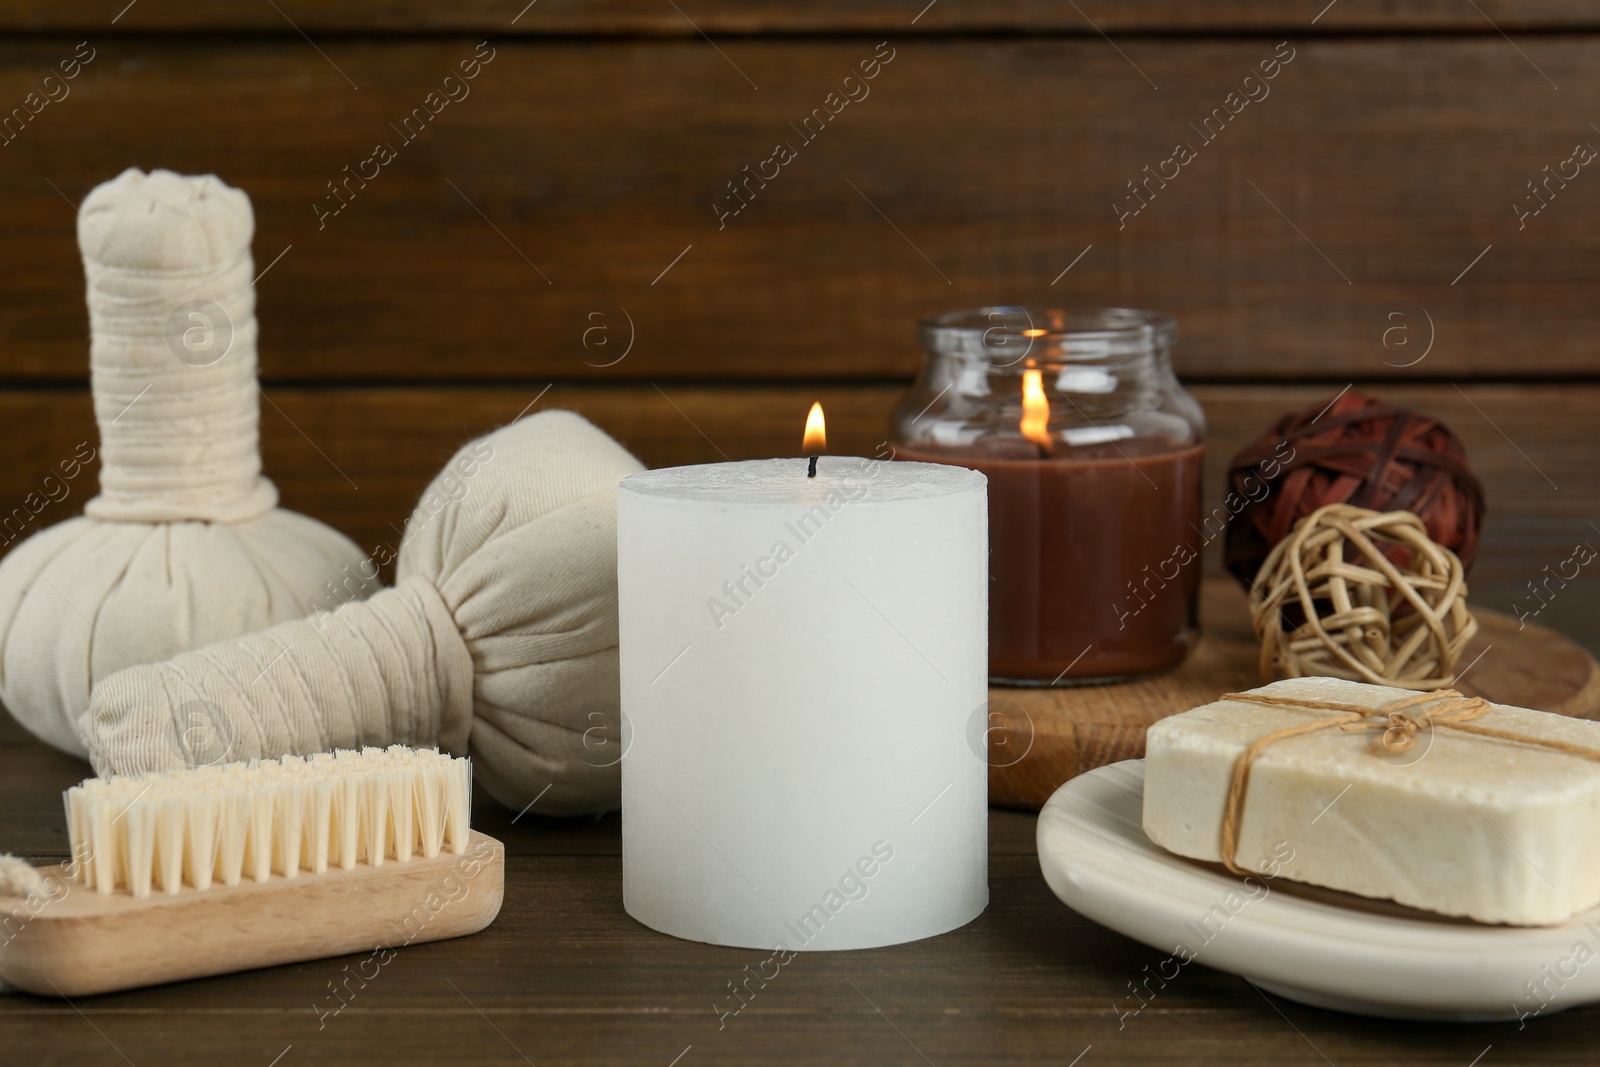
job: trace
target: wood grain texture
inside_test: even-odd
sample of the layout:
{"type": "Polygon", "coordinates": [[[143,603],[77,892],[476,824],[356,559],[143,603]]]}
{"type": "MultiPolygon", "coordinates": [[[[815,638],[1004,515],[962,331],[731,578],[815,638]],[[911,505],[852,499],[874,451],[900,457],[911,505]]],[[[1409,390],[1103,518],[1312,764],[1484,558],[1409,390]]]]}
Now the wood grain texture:
{"type": "MultiPolygon", "coordinates": [[[[639,926],[622,911],[619,819],[550,820],[484,805],[475,810],[475,822],[507,845],[506,906],[493,926],[473,937],[405,948],[370,981],[359,978],[365,954],[64,1002],[22,994],[0,997],[0,1028],[8,1063],[208,1065],[370,1062],[421,1067],[450,1063],[635,1066],[748,1065],[825,1062],[868,1067],[929,1061],[943,1067],[1060,1067],[1092,1044],[1082,1064],[1166,1064],[1179,1047],[1186,1063],[1227,1067],[1319,1063],[1318,1050],[1340,1065],[1418,1064],[1463,1067],[1492,1043],[1497,1064],[1589,1064],[1600,1010],[1589,1008],[1515,1025],[1438,1027],[1359,1019],[1266,998],[1237,977],[1191,968],[1141,1003],[1129,990],[1161,956],[1068,911],[1045,887],[1033,848],[1034,817],[1018,812],[991,812],[990,906],[976,922],[941,938],[879,950],[800,955],[721,1024],[714,1005],[731,1003],[728,983],[740,981],[769,954],[678,941],[639,926]]],[[[8,721],[0,726],[0,839],[40,860],[65,856],[66,835],[38,818],[36,808],[46,799],[59,812],[59,792],[84,766],[29,741],[8,721]]]]}
{"type": "Polygon", "coordinates": [[[173,30],[292,33],[291,25],[321,33],[486,32],[507,35],[588,34],[694,35],[695,27],[720,34],[911,32],[1042,32],[1090,35],[1099,31],[1147,33],[1293,31],[1303,33],[1416,30],[1481,32],[1588,28],[1600,23],[1592,6],[1573,0],[1483,0],[1478,10],[1446,0],[1354,0],[1284,3],[1277,0],[1210,0],[1202,4],[1177,0],[1086,0],[1074,6],[1041,0],[993,0],[982,4],[930,3],[925,0],[834,0],[798,5],[776,0],[703,0],[681,6],[681,13],[649,0],[544,0],[535,7],[526,0],[474,0],[442,6],[422,0],[284,0],[275,6],[227,3],[223,0],[177,0],[128,8],[127,0],[96,0],[67,6],[43,0],[9,0],[0,6],[0,29],[34,32],[97,31],[110,34],[173,30]]]}
{"type": "Polygon", "coordinates": [[[474,830],[463,853],[330,870],[198,890],[186,886],[174,895],[158,892],[143,900],[126,893],[100,894],[74,880],[65,863],[41,871],[49,892],[28,900],[0,896],[0,916],[11,916],[0,931],[0,982],[42,996],[80,997],[353,953],[370,954],[373,971],[398,947],[477,933],[492,922],[501,908],[504,885],[504,848],[500,842],[474,830]]]}
{"type": "MultiPolygon", "coordinates": [[[[710,386],[669,383],[607,387],[562,381],[491,387],[267,389],[262,411],[265,471],[278,484],[284,504],[332,524],[384,558],[397,548],[404,523],[427,484],[459,445],[512,419],[528,406],[567,408],[584,414],[653,467],[795,454],[809,402],[820,398],[827,412],[833,453],[874,456],[885,437],[890,412],[904,391],[899,385],[710,386]]],[[[1589,525],[1600,512],[1600,469],[1593,461],[1593,443],[1572,429],[1587,422],[1600,404],[1600,389],[1589,385],[1379,386],[1378,396],[1437,415],[1463,436],[1472,465],[1486,484],[1489,509],[1478,563],[1470,578],[1474,603],[1506,612],[1538,606],[1526,587],[1568,558],[1579,541],[1600,543],[1600,533],[1589,525]]],[[[83,443],[97,443],[88,398],[83,391],[0,391],[0,421],[14,428],[8,461],[0,467],[0,542],[78,513],[97,488],[93,468],[69,482],[44,480],[83,443]]],[[[1207,511],[1223,507],[1223,475],[1228,459],[1282,412],[1328,400],[1341,386],[1196,386],[1210,423],[1205,482],[1207,511]]],[[[1548,601],[1535,620],[1600,649],[1600,625],[1585,585],[1597,580],[1586,572],[1548,601]]],[[[1207,546],[1209,568],[1219,569],[1220,535],[1207,546]]]]}
{"type": "MultiPolygon", "coordinates": [[[[1579,141],[1600,141],[1585,118],[1600,102],[1600,37],[1300,39],[1292,62],[1208,144],[1199,124],[1278,49],[1274,38],[1020,39],[894,39],[894,60],[809,143],[794,128],[875,51],[875,40],[728,40],[719,53],[702,40],[500,41],[469,90],[407,140],[400,125],[474,49],[475,38],[328,39],[316,47],[294,34],[262,40],[144,36],[95,38],[95,59],[0,151],[0,256],[19,267],[0,273],[0,378],[82,380],[85,321],[73,202],[129,165],[218,173],[254,199],[262,345],[271,374],[297,381],[499,380],[545,376],[599,380],[877,378],[911,374],[917,316],[950,308],[1010,301],[1149,306],[1177,315],[1179,372],[1210,380],[1593,376],[1592,336],[1600,322],[1586,267],[1600,233],[1600,181],[1582,171],[1521,229],[1512,203],[1545,166],[1559,167],[1579,141]],[[720,220],[715,205],[783,142],[797,152],[736,216],[720,220]],[[1180,141],[1198,154],[1133,217],[1128,183],[1171,156],[1180,141]],[[386,166],[368,163],[380,141],[396,153],[386,166]]],[[[25,100],[73,43],[13,38],[0,45],[0,112],[25,100]]]]}
{"type": "MultiPolygon", "coordinates": [[[[1205,582],[1202,607],[1202,639],[1189,658],[1176,672],[1121,685],[1058,689],[991,688],[990,693],[989,802],[1036,812],[1064,781],[1094,767],[1144,756],[1145,729],[1156,721],[1212,701],[1225,692],[1246,691],[1264,683],[1258,672],[1259,645],[1251,630],[1244,594],[1232,579],[1219,577],[1205,582]]],[[[1582,718],[1600,718],[1600,665],[1577,644],[1536,624],[1521,628],[1513,617],[1477,607],[1480,629],[1463,656],[1464,677],[1456,687],[1468,696],[1582,718]]]]}

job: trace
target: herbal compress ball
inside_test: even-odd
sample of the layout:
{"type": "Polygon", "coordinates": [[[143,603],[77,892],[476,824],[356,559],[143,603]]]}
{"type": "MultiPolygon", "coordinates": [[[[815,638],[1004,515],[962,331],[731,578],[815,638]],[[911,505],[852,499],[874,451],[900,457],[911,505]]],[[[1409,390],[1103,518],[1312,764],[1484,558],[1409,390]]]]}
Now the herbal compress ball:
{"type": "Polygon", "coordinates": [[[121,672],[96,685],[83,725],[96,771],[104,775],[166,770],[191,764],[394,744],[471,754],[475,779],[500,801],[518,810],[538,800],[538,814],[594,813],[619,806],[622,744],[617,611],[616,486],[642,467],[621,446],[576,414],[554,411],[529,416],[461,448],[423,496],[450,504],[413,511],[399,554],[396,586],[334,611],[121,672]],[[216,728],[201,740],[183,730],[184,706],[203,706],[216,728]]]}
{"type": "Polygon", "coordinates": [[[75,727],[95,682],[116,671],[332,607],[377,588],[356,544],[320,522],[277,507],[277,490],[260,472],[252,210],[247,195],[215,178],[130,170],[93,190],[79,211],[78,238],[87,278],[93,396],[101,443],[100,494],[87,503],[84,514],[35,533],[0,561],[0,700],[28,730],[65,752],[87,754],[75,727]]]}

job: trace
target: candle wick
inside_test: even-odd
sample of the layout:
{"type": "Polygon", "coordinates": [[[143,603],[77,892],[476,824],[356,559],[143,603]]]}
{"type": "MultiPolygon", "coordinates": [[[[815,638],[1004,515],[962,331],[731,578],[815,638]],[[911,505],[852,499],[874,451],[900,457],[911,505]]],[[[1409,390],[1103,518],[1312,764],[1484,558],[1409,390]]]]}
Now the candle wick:
{"type": "Polygon", "coordinates": [[[808,478],[815,478],[817,473],[818,456],[813,455],[809,459],[808,478]]]}

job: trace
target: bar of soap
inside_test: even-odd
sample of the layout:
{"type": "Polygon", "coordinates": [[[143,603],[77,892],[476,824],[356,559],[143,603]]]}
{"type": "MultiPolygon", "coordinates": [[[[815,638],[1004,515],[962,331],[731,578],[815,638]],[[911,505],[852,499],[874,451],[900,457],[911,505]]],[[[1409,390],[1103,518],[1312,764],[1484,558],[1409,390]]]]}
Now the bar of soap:
{"type": "MultiPolygon", "coordinates": [[[[1600,762],[1563,752],[1475,736],[1442,726],[1421,732],[1411,750],[1396,753],[1373,747],[1376,734],[1331,728],[1274,742],[1253,762],[1234,861],[1242,868],[1486,923],[1550,926],[1600,903],[1600,762]]],[[[1221,862],[1220,830],[1234,761],[1252,740],[1278,729],[1339,713],[1221,700],[1160,721],[1147,732],[1143,828],[1149,839],[1179,856],[1221,862]]],[[[1600,723],[1497,704],[1472,724],[1600,750],[1600,723]]],[[[1251,693],[1377,707],[1411,695],[1409,691],[1331,678],[1304,678],[1276,682],[1251,693]]]]}

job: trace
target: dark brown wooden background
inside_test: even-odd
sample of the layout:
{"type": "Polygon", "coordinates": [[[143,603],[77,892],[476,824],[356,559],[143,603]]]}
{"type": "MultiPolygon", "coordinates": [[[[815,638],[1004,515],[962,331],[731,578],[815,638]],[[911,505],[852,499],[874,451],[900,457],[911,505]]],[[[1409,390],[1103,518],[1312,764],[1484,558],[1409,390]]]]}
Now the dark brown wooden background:
{"type": "MultiPolygon", "coordinates": [[[[1180,321],[1179,371],[1207,407],[1212,435],[1209,495],[1227,456],[1280,412],[1355,385],[1441,415],[1466,439],[1492,506],[1473,589],[1477,601],[1505,610],[1580,540],[1600,538],[1596,265],[1600,176],[1586,169],[1520,230],[1511,205],[1530,181],[1600,135],[1600,11],[1576,1],[1341,0],[926,3],[507,0],[279,0],[275,3],[17,0],[0,5],[0,112],[15,105],[82,40],[96,52],[70,89],[0,150],[0,408],[7,431],[0,502],[18,501],[80,440],[95,438],[86,388],[86,325],[72,203],[128,165],[215,173],[252,195],[258,222],[259,293],[265,461],[287,504],[337,525],[370,549],[395,535],[424,483],[457,444],[537,404],[583,411],[653,465],[794,453],[808,402],[824,400],[836,451],[871,451],[915,366],[914,319],[940,309],[1000,302],[1128,304],[1171,311],[1180,321]],[[882,40],[896,51],[864,100],[851,105],[721,231],[712,207],[725,183],[762,158],[882,40]],[[1163,158],[1283,40],[1295,60],[1124,229],[1111,209],[1143,167],[1163,158]],[[401,143],[396,124],[487,38],[496,57],[414,142],[401,143]],[[320,229],[313,205],[381,140],[399,156],[320,229]]],[[[1585,573],[1538,617],[1600,646],[1585,573]]],[[[86,478],[39,525],[74,514],[93,487],[86,478]]]]}
{"type": "MultiPolygon", "coordinates": [[[[1278,414],[1356,386],[1440,415],[1465,438],[1492,507],[1472,587],[1476,601],[1501,610],[1600,531],[1599,174],[1588,167],[1520,231],[1511,206],[1529,181],[1600,136],[1600,8],[1576,0],[536,0],[0,0],[0,116],[85,40],[96,52],[70,89],[0,151],[0,515],[95,432],[86,390],[87,332],[72,205],[129,165],[214,173],[251,194],[257,218],[265,461],[287,504],[338,526],[369,548],[392,543],[424,484],[457,445],[536,406],[581,410],[653,465],[795,453],[808,403],[825,402],[835,451],[870,454],[918,362],[912,327],[920,314],[989,303],[1129,304],[1167,310],[1180,321],[1179,369],[1211,419],[1210,498],[1228,456],[1278,414]],[[872,86],[720,232],[711,206],[726,182],[760,160],[882,40],[896,53],[872,86]],[[1119,230],[1112,207],[1141,169],[1162,159],[1283,40],[1296,58],[1141,214],[1119,230]],[[396,124],[487,38],[496,57],[414,142],[400,146],[396,124]],[[381,140],[399,155],[321,230],[312,206],[381,140]]],[[[478,822],[507,840],[512,862],[503,917],[480,938],[407,949],[389,978],[324,1034],[312,1017],[339,960],[104,997],[83,1005],[4,997],[6,1062],[115,1063],[613,1063],[1121,1063],[1301,1063],[1591,1063],[1594,1010],[1484,1029],[1366,1021],[1269,999],[1236,978],[1201,968],[1130,1023],[1131,986],[1160,956],[1060,908],[1039,878],[1028,815],[992,814],[991,909],[962,932],[888,951],[810,956],[726,1034],[707,1008],[756,956],[651,935],[621,913],[618,821],[520,820],[485,803],[478,822]]],[[[37,858],[65,854],[56,795],[85,769],[0,723],[0,845],[37,858]]],[[[1538,618],[1600,649],[1599,575],[1583,571],[1538,618]]],[[[86,474],[36,524],[75,515],[93,488],[86,474]]]]}

